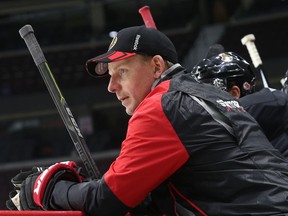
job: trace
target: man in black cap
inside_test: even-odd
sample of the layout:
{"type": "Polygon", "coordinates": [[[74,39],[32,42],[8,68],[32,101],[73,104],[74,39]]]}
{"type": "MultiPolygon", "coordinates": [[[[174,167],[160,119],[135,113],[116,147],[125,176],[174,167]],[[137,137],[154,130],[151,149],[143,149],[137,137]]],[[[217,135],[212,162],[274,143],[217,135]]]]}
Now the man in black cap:
{"type": "Polygon", "coordinates": [[[7,203],[10,209],[17,208],[23,210],[27,209],[82,210],[88,215],[170,215],[273,215],[288,214],[288,163],[268,141],[253,118],[227,93],[213,86],[199,83],[178,63],[176,50],[171,41],[160,31],[142,26],[122,29],[113,40],[107,53],[87,61],[87,71],[96,78],[110,74],[108,90],[116,95],[130,116],[126,138],[122,143],[120,154],[100,180],[84,180],[77,172],[76,164],[72,162],[55,164],[43,171],[34,172],[26,178],[29,173],[21,173],[12,179],[16,192],[10,194],[12,198],[7,203]]]}

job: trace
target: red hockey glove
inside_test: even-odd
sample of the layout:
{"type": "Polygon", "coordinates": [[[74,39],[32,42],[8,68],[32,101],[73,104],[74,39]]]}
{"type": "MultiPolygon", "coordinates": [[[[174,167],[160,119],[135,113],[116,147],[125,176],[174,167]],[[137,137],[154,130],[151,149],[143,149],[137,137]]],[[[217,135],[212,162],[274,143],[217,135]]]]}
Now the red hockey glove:
{"type": "Polygon", "coordinates": [[[42,209],[49,210],[49,203],[50,197],[56,183],[60,180],[66,180],[76,182],[82,182],[83,178],[79,173],[79,169],[77,167],[76,163],[71,161],[66,161],[68,162],[63,162],[54,164],[43,171],[38,172],[30,174],[22,183],[20,189],[19,195],[19,199],[17,200],[17,196],[14,200],[11,199],[16,206],[19,201],[20,210],[44,210],[42,209]]]}

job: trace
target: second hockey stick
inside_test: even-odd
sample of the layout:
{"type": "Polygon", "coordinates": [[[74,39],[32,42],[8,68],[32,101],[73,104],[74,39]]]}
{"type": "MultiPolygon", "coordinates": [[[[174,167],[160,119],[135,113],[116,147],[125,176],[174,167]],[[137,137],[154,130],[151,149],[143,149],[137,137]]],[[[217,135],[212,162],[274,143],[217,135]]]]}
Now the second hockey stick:
{"type": "Polygon", "coordinates": [[[143,20],[146,27],[148,28],[152,28],[157,29],[157,27],[156,26],[150,10],[150,7],[148,6],[145,6],[141,7],[138,11],[140,14],[143,20]]]}
{"type": "Polygon", "coordinates": [[[37,40],[34,34],[34,31],[31,25],[24,25],[19,31],[20,36],[23,38],[38,69],[44,81],[55,104],[58,110],[67,130],[84,165],[88,173],[89,177],[93,179],[97,179],[101,178],[100,173],[92,157],[79,128],[73,116],[71,111],[66,102],[58,86],[48,65],[47,61],[37,40]]]}
{"type": "Polygon", "coordinates": [[[254,41],[255,41],[255,37],[253,34],[249,34],[245,36],[241,39],[242,44],[246,46],[251,59],[253,64],[255,68],[259,70],[262,80],[262,81],[264,88],[269,88],[268,80],[267,80],[266,76],[262,67],[262,61],[259,54],[254,41]]]}

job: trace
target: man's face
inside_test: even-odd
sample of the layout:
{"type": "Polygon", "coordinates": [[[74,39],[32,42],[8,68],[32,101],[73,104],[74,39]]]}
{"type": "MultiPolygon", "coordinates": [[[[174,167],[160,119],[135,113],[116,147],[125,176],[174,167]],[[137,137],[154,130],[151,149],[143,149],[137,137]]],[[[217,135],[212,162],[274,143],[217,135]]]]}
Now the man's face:
{"type": "Polygon", "coordinates": [[[150,93],[153,82],[158,78],[155,74],[155,65],[151,57],[145,57],[141,55],[136,55],[120,61],[118,61],[109,63],[108,66],[110,77],[108,88],[108,92],[115,93],[118,99],[126,109],[126,113],[129,115],[133,114],[135,110],[145,97],[150,93]]]}

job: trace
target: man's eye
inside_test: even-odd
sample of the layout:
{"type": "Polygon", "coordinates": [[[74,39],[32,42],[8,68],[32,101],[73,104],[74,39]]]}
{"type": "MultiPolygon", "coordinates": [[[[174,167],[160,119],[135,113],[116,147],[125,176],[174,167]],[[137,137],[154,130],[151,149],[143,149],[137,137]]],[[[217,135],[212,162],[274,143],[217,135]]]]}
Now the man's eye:
{"type": "Polygon", "coordinates": [[[119,75],[122,76],[126,73],[126,70],[124,69],[120,69],[119,71],[119,75]]]}

